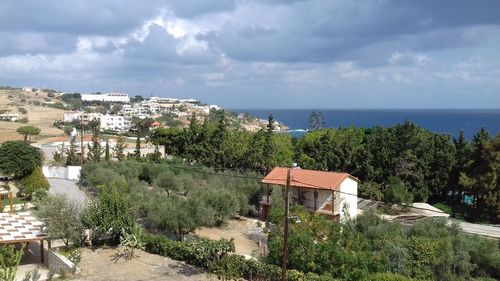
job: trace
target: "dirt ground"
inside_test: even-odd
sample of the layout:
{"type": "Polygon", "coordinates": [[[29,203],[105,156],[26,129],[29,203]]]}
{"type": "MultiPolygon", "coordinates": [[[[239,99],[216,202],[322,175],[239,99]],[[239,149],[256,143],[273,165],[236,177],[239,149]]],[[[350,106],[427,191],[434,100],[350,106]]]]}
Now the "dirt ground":
{"type": "Polygon", "coordinates": [[[22,140],[22,136],[16,132],[17,128],[22,126],[31,125],[41,128],[41,134],[31,139],[34,141],[53,136],[64,135],[63,131],[53,127],[53,122],[56,120],[62,120],[64,115],[64,111],[58,109],[34,105],[33,102],[44,102],[46,98],[52,101],[58,101],[53,98],[48,98],[46,93],[29,93],[18,90],[0,90],[0,110],[7,110],[10,112],[19,114],[19,118],[28,118],[28,123],[24,124],[24,123],[0,121],[0,143],[9,140],[22,140]],[[28,114],[22,114],[17,108],[25,108],[28,114]]]}
{"type": "Polygon", "coordinates": [[[105,249],[100,248],[95,250],[86,249],[82,249],[82,259],[78,266],[81,268],[81,273],[70,279],[73,280],[81,280],[90,281],[103,280],[114,281],[123,280],[127,281],[144,280],[154,280],[205,281],[212,281],[219,280],[213,275],[209,275],[200,269],[181,262],[157,255],[153,255],[140,250],[136,250],[137,257],[128,261],[121,259],[115,261],[116,250],[111,248],[105,249]]]}
{"type": "Polygon", "coordinates": [[[250,235],[255,228],[258,220],[250,218],[242,217],[239,219],[233,219],[228,221],[227,223],[220,227],[212,227],[208,228],[204,227],[197,230],[195,234],[201,237],[205,237],[210,239],[217,240],[221,238],[229,239],[233,238],[234,240],[236,251],[237,254],[258,257],[260,252],[258,243],[252,240],[250,235]]]}

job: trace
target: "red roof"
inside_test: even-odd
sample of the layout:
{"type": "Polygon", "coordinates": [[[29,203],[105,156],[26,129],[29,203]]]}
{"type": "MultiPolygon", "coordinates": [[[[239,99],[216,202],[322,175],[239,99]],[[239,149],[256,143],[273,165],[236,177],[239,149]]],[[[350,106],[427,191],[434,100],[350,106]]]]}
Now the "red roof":
{"type": "MultiPolygon", "coordinates": [[[[347,178],[350,178],[356,181],[360,181],[357,178],[347,173],[335,172],[330,172],[314,170],[300,169],[291,169],[291,177],[290,186],[314,189],[336,190],[340,188],[340,184],[347,178]]],[[[276,167],[262,179],[262,183],[267,184],[280,185],[285,186],[287,178],[287,170],[290,168],[276,167]]]]}
{"type": "Polygon", "coordinates": [[[152,123],[151,126],[156,127],[161,125],[161,123],[160,123],[156,121],[152,123]]]}

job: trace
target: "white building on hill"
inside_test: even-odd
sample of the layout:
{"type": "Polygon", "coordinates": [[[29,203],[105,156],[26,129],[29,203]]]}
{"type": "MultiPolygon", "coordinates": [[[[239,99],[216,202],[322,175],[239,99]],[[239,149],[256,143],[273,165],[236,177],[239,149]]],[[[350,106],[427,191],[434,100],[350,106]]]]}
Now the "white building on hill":
{"type": "Polygon", "coordinates": [[[111,102],[115,102],[130,103],[130,99],[127,93],[105,93],[103,94],[81,94],[81,97],[82,101],[94,101],[111,102]]]}

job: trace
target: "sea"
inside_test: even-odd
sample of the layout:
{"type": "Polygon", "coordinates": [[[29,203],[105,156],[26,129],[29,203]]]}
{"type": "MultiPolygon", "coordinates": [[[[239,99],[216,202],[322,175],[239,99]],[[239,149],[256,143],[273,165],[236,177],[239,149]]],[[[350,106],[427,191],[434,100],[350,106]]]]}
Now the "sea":
{"type": "MultiPolygon", "coordinates": [[[[323,113],[326,128],[351,127],[351,126],[368,128],[376,126],[385,127],[389,127],[408,120],[422,127],[434,132],[449,134],[456,137],[462,129],[466,138],[470,140],[477,132],[483,126],[492,137],[500,132],[500,109],[324,109],[315,111],[323,113]]],[[[299,137],[304,135],[309,127],[309,116],[313,109],[231,109],[239,113],[247,113],[260,119],[267,119],[270,113],[278,121],[290,128],[290,133],[295,137],[299,137]]]]}

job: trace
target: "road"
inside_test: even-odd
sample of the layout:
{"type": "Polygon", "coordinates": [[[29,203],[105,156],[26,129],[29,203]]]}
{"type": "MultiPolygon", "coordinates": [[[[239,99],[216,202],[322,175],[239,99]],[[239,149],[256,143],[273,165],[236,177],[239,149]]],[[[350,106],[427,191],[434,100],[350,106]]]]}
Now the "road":
{"type": "Polygon", "coordinates": [[[66,195],[69,199],[77,202],[83,207],[88,200],[87,196],[84,192],[80,190],[75,181],[68,180],[64,179],[54,178],[49,178],[50,187],[49,192],[51,194],[62,194],[66,195]]]}
{"type": "MultiPolygon", "coordinates": [[[[486,237],[498,239],[500,240],[500,226],[487,225],[470,223],[450,218],[445,218],[451,223],[458,223],[461,228],[463,232],[470,234],[475,234],[486,237]]],[[[432,209],[428,209],[424,208],[416,203],[419,207],[411,211],[416,212],[415,216],[408,215],[399,217],[400,219],[395,218],[391,219],[397,221],[410,225],[415,222],[422,218],[431,216],[436,217],[441,217],[441,212],[437,213],[432,209]]],[[[367,210],[372,208],[376,208],[377,203],[382,203],[373,200],[358,198],[358,209],[367,210]]]]}
{"type": "Polygon", "coordinates": [[[471,234],[475,234],[479,235],[493,238],[498,239],[500,239],[500,226],[485,225],[477,224],[454,220],[451,221],[458,222],[464,233],[465,232],[471,234]]]}

